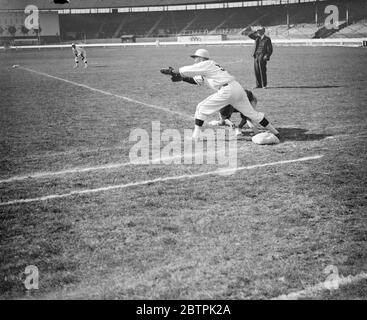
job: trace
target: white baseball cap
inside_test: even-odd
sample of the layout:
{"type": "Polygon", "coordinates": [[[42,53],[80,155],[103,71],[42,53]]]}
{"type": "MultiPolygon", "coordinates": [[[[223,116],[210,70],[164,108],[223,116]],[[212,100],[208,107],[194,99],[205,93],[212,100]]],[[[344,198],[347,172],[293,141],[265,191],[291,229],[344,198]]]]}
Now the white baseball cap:
{"type": "Polygon", "coordinates": [[[209,59],[209,52],[205,49],[199,49],[194,53],[195,54],[190,56],[193,58],[200,57],[202,58],[209,59]]]}

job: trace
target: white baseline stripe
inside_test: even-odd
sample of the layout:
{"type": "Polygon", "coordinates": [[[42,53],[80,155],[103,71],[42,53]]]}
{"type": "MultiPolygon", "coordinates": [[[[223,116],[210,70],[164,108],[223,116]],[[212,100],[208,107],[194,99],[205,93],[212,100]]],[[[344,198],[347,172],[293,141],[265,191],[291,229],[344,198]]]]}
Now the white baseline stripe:
{"type": "Polygon", "coordinates": [[[4,206],[18,204],[35,202],[44,201],[63,198],[69,197],[74,195],[78,195],[96,193],[113,190],[126,188],[160,182],[164,182],[173,180],[190,179],[195,178],[202,177],[215,174],[224,174],[222,175],[233,173],[237,171],[254,169],[263,167],[279,165],[292,163],[306,161],[319,159],[323,157],[323,155],[317,155],[313,156],[295,159],[262,164],[253,165],[249,166],[234,168],[224,169],[220,169],[213,171],[203,173],[188,175],[175,176],[160,178],[149,180],[143,181],[104,187],[92,189],[73,191],[69,193],[62,194],[58,194],[35,198],[14,200],[6,202],[1,202],[0,206],[4,206]]]}
{"type": "Polygon", "coordinates": [[[158,160],[161,163],[167,161],[185,158],[205,156],[216,155],[216,152],[212,153],[206,153],[201,154],[200,152],[186,155],[180,155],[168,157],[161,157],[157,159],[153,159],[148,162],[135,162],[113,163],[104,165],[89,167],[79,167],[57,171],[48,171],[35,173],[31,173],[27,175],[19,176],[14,176],[7,179],[0,180],[0,184],[4,183],[8,183],[18,181],[48,177],[70,174],[77,173],[81,173],[85,172],[106,170],[119,168],[131,165],[147,165],[157,163],[158,160]]]}
{"type": "Polygon", "coordinates": [[[130,102],[137,104],[139,104],[147,107],[164,111],[169,113],[176,114],[177,114],[186,118],[193,119],[193,117],[184,113],[172,110],[159,106],[143,102],[123,96],[106,91],[94,88],[86,85],[62,78],[55,76],[54,76],[41,72],[31,69],[23,67],[22,67],[17,68],[20,69],[33,73],[61,81],[80,87],[96,92],[106,95],[112,96],[130,102]]]}
{"type": "Polygon", "coordinates": [[[98,166],[92,167],[88,167],[82,168],[82,167],[52,172],[50,171],[35,173],[33,173],[28,175],[18,176],[14,176],[10,178],[2,180],[0,180],[0,184],[31,179],[35,179],[39,178],[55,176],[76,173],[80,173],[92,171],[104,170],[123,167],[132,164],[140,164],[138,163],[131,163],[128,162],[124,163],[118,163],[98,166]]]}
{"type": "MultiPolygon", "coordinates": [[[[273,300],[296,300],[302,298],[308,298],[313,297],[317,294],[321,293],[323,291],[328,290],[328,285],[331,285],[326,281],[300,291],[280,296],[272,299],[273,300]]],[[[363,272],[355,276],[340,277],[337,279],[333,280],[333,285],[343,286],[357,282],[367,279],[367,273],[363,272]]]]}

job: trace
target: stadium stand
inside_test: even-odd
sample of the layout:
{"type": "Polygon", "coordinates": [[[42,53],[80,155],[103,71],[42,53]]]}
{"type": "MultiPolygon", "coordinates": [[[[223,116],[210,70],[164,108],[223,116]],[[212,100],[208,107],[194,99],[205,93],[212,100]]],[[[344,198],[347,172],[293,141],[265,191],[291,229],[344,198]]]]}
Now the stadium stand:
{"type": "Polygon", "coordinates": [[[367,37],[367,20],[362,20],[355,23],[349,25],[340,30],[336,31],[335,33],[330,36],[330,38],[346,38],[367,37]]]}
{"type": "Polygon", "coordinates": [[[107,37],[105,38],[117,37],[123,34],[135,34],[138,36],[146,36],[149,34],[152,36],[169,36],[181,34],[191,34],[215,32],[217,28],[222,31],[234,29],[238,31],[242,30],[244,27],[255,24],[269,25],[284,22],[285,18],[279,18],[284,8],[263,8],[259,9],[255,7],[253,8],[243,8],[221,9],[156,12],[141,12],[109,14],[86,14],[60,15],[60,20],[61,34],[63,38],[68,40],[68,34],[78,31],[86,34],[88,38],[92,38],[107,37]]]}
{"type": "MultiPolygon", "coordinates": [[[[97,13],[97,9],[90,13],[59,13],[60,34],[57,41],[63,41],[95,39],[117,39],[125,35],[133,35],[138,38],[174,37],[180,35],[219,34],[224,34],[233,37],[240,37],[241,31],[248,30],[249,26],[267,26],[267,32],[272,38],[285,39],[305,38],[305,39],[330,37],[334,38],[362,36],[366,36],[366,25],[365,20],[367,16],[367,0],[342,0],[315,2],[305,2],[287,5],[283,4],[213,9],[187,10],[168,10],[160,11],[158,5],[176,5],[185,3],[186,7],[194,3],[202,3],[221,2],[216,0],[160,0],[138,1],[124,0],[120,1],[108,0],[90,0],[84,1],[72,0],[73,8],[114,8],[125,6],[155,6],[154,11],[135,11],[121,12],[117,9],[111,9],[109,13],[97,13]],[[326,17],[324,10],[328,4],[338,5],[340,17],[344,22],[339,28],[331,31],[324,28],[323,23],[326,17]]],[[[0,19],[0,38],[11,38],[7,25],[1,25],[0,19]]],[[[50,7],[50,0],[35,0],[34,3],[46,9],[50,7]]],[[[20,6],[21,0],[14,0],[12,6],[20,6]]],[[[22,25],[16,25],[17,30],[21,30],[22,25]]],[[[61,5],[56,8],[66,8],[61,5]]]]}
{"type": "MultiPolygon", "coordinates": [[[[318,9],[317,16],[320,21],[315,21],[316,3],[311,3],[302,3],[287,5],[279,5],[233,8],[198,10],[142,12],[96,14],[82,14],[60,15],[61,36],[65,40],[70,40],[70,34],[75,35],[77,31],[82,33],[88,38],[117,38],[125,34],[133,34],[139,37],[170,37],[180,35],[215,34],[224,34],[233,35],[238,34],[249,26],[254,25],[267,26],[269,35],[275,38],[285,39],[302,38],[327,37],[333,33],[327,33],[323,36],[321,25],[327,15],[323,11],[328,2],[318,9]],[[287,11],[290,17],[287,22],[287,11]]],[[[362,16],[366,17],[366,2],[357,0],[352,2],[343,1],[337,2],[341,17],[345,18],[347,3],[349,3],[349,16],[351,20],[362,16]]]]}
{"type": "Polygon", "coordinates": [[[295,39],[312,38],[317,31],[318,30],[318,26],[314,24],[294,24],[292,25],[284,25],[272,26],[267,28],[267,32],[270,37],[274,39],[295,39]]]}

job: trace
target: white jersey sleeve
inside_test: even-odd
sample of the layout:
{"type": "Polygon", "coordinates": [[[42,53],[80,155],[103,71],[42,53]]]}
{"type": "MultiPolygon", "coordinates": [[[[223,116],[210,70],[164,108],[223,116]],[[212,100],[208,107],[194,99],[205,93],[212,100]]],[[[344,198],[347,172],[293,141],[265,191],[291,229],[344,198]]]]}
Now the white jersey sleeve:
{"type": "Polygon", "coordinates": [[[202,85],[204,82],[204,78],[202,76],[198,75],[199,76],[194,76],[193,78],[195,82],[199,85],[202,85]]]}
{"type": "Polygon", "coordinates": [[[86,56],[86,51],[83,47],[77,46],[74,48],[76,49],[72,48],[72,50],[74,54],[79,56],[80,55],[86,56]]]}
{"type": "Polygon", "coordinates": [[[203,61],[192,65],[181,67],[179,70],[180,73],[185,76],[192,77],[198,75],[200,75],[205,76],[210,70],[212,66],[213,61],[211,60],[206,60],[208,61],[203,61]]]}
{"type": "Polygon", "coordinates": [[[199,84],[197,80],[200,75],[203,81],[199,80],[200,84],[204,82],[211,88],[214,90],[218,90],[224,85],[236,79],[231,75],[222,67],[212,60],[207,60],[188,66],[180,67],[179,71],[183,76],[194,77],[194,80],[199,84]]]}

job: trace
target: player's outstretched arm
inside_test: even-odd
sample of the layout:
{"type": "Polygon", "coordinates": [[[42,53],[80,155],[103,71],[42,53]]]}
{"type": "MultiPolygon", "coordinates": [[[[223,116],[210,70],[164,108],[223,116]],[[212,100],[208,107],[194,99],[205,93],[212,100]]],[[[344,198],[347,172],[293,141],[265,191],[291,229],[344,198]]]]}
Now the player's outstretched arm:
{"type": "Polygon", "coordinates": [[[199,84],[193,79],[195,78],[189,77],[182,77],[182,80],[185,82],[196,85],[199,84]]]}
{"type": "Polygon", "coordinates": [[[170,67],[160,69],[160,72],[163,74],[172,76],[173,72],[174,72],[174,68],[170,66],[170,67]]]}
{"type": "Polygon", "coordinates": [[[171,81],[174,82],[178,82],[183,80],[181,74],[172,67],[167,67],[169,68],[162,68],[160,71],[162,74],[171,76],[171,81]]]}
{"type": "Polygon", "coordinates": [[[164,68],[160,70],[161,73],[166,75],[170,75],[171,76],[171,80],[172,82],[176,82],[183,81],[188,83],[197,85],[197,82],[193,79],[195,78],[183,76],[177,71],[172,67],[167,67],[169,68],[164,68]]]}

